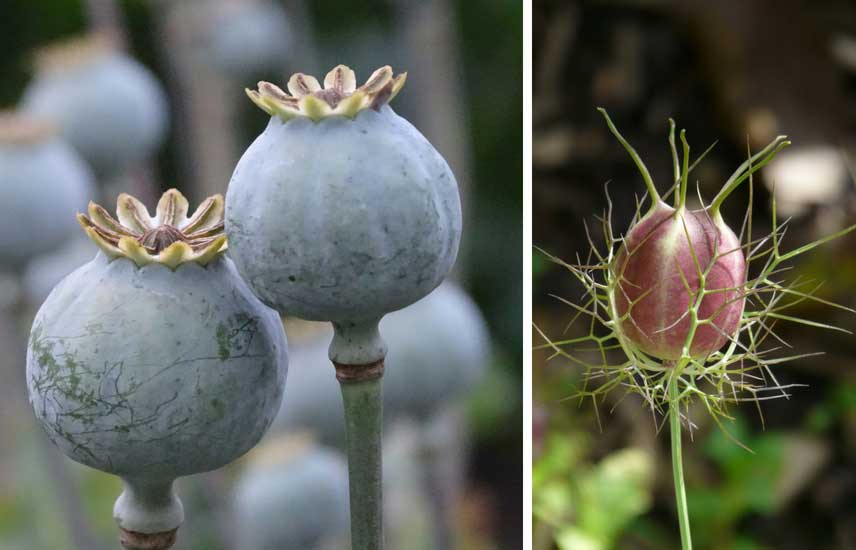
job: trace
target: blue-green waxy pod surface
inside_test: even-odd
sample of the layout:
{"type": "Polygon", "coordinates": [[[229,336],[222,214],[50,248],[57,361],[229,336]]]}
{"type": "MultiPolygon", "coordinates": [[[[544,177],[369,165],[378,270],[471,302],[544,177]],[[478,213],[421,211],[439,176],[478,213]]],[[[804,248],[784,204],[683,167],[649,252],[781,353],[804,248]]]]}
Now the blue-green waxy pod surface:
{"type": "Polygon", "coordinates": [[[455,261],[461,232],[461,210],[457,184],[445,160],[417,130],[385,104],[377,111],[365,108],[352,119],[342,116],[328,116],[316,122],[303,116],[284,122],[274,115],[266,128],[243,155],[231,179],[226,200],[226,225],[231,255],[243,276],[263,301],[283,313],[312,320],[365,322],[409,305],[438,286],[455,261]]]}
{"type": "Polygon", "coordinates": [[[59,139],[51,138],[37,143],[0,143],[0,267],[19,269],[35,256],[57,250],[76,228],[75,213],[85,209],[87,201],[94,191],[94,180],[89,168],[71,148],[59,139]]]}
{"type": "Polygon", "coordinates": [[[218,468],[244,453],[262,437],[280,406],[287,363],[286,339],[277,314],[259,303],[238,276],[229,258],[221,258],[204,267],[194,263],[183,264],[174,271],[157,263],[139,268],[125,258],[109,262],[100,252],[96,259],[69,275],[49,296],[34,320],[27,358],[27,378],[31,404],[50,437],[70,458],[101,470],[123,476],[172,478],[218,468]]]}
{"type": "Polygon", "coordinates": [[[215,469],[236,459],[257,443],[270,425],[281,403],[287,366],[287,343],[278,315],[256,299],[226,256],[215,259],[205,267],[190,261],[173,270],[159,262],[139,267],[125,257],[110,261],[100,252],[94,260],[70,274],[55,288],[37,314],[30,338],[27,360],[27,380],[31,404],[51,440],[71,459],[123,478],[126,489],[117,502],[113,513],[123,530],[154,534],[178,528],[183,519],[182,507],[172,490],[172,481],[177,477],[215,469]]]}

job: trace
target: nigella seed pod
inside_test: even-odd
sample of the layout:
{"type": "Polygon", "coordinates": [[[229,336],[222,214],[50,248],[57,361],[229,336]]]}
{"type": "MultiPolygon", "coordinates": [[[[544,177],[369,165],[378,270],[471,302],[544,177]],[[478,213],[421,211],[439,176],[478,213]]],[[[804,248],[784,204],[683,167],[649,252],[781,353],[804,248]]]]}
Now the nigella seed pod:
{"type": "Polygon", "coordinates": [[[383,315],[413,303],[438,285],[454,263],[460,239],[461,211],[457,184],[446,162],[417,130],[387,105],[403,86],[406,74],[394,77],[389,66],[378,70],[358,89],[353,71],[340,64],[325,77],[324,88],[311,76],[296,73],[288,83],[289,95],[272,84],[260,83],[258,91],[247,91],[253,101],[272,116],[268,126],[242,156],[231,179],[227,195],[226,230],[230,240],[230,252],[239,270],[264,302],[282,312],[311,320],[333,321],[341,325],[379,320],[383,315]]]}
{"type": "Polygon", "coordinates": [[[690,148],[683,130],[680,135],[684,155],[679,159],[675,139],[675,122],[670,120],[669,143],[672,155],[674,182],[666,197],[673,193],[674,207],[666,205],[642,159],[614,125],[604,109],[600,109],[609,128],[634,161],[647,187],[648,213],[641,213],[645,198],[636,204],[638,219],[624,235],[613,234],[610,207],[601,219],[605,248],[592,242],[587,262],[572,264],[550,258],[568,269],[586,290],[582,304],[563,301],[577,311],[566,331],[582,317],[588,331],[565,341],[552,341],[536,327],[551,350],[585,369],[584,384],[575,396],[590,397],[596,403],[613,390],[638,394],[654,414],[663,414],[670,431],[675,499],[682,548],[693,548],[682,460],[682,426],[693,426],[690,403],[709,413],[718,426],[727,432],[722,419],[732,419],[730,408],[744,401],[755,401],[760,413],[760,401],[789,396],[792,385],[780,385],[772,371],[781,364],[817,355],[813,353],[782,355],[774,353],[785,341],[771,332],[771,325],[784,321],[841,332],[840,327],[783,313],[789,307],[809,300],[848,311],[855,311],[814,296],[819,287],[807,288],[804,280],[789,282],[781,277],[788,261],[856,230],[856,224],[787,252],[780,247],[784,224],[779,223],[774,193],[771,210],[772,226],[769,235],[758,238],[753,234],[753,176],[791,143],[782,135],[754,154],[747,147],[747,157],[709,202],[699,194],[702,209],[687,210],[688,175],[707,152],[690,165],[690,148]],[[748,181],[749,200],[739,239],[721,218],[721,206],[741,184],[748,181]]]}
{"type": "Polygon", "coordinates": [[[661,359],[675,361],[683,355],[691,327],[695,327],[688,353],[690,357],[705,357],[719,349],[737,333],[745,301],[746,261],[739,239],[720,217],[703,210],[675,209],[661,201],[630,229],[611,269],[618,282],[615,301],[623,335],[645,353],[661,359]],[[696,304],[702,289],[705,293],[696,304]]]}
{"type": "Polygon", "coordinates": [[[265,443],[252,453],[249,463],[236,482],[234,505],[237,522],[237,539],[244,550],[308,549],[313,550],[348,548],[348,476],[345,458],[339,452],[319,446],[304,434],[292,434],[265,443]]]}
{"type": "Polygon", "coordinates": [[[68,238],[69,232],[74,229],[74,213],[83,208],[94,190],[94,180],[90,170],[74,150],[56,136],[50,126],[36,119],[12,112],[0,112],[0,213],[0,266],[18,271],[35,256],[57,250],[68,238]]]}
{"type": "Polygon", "coordinates": [[[683,151],[683,163],[679,160],[675,140],[675,123],[670,119],[669,143],[671,148],[674,173],[674,206],[667,205],[661,197],[645,164],[611,121],[605,110],[599,109],[605,118],[609,129],[631,156],[645,182],[650,202],[649,210],[635,222],[619,242],[621,246],[614,256],[610,253],[607,261],[606,308],[610,327],[630,357],[641,352],[670,364],[695,360],[705,361],[727,343],[735,345],[743,319],[743,311],[748,291],[745,246],[723,220],[720,209],[724,201],[739,185],[772,160],[779,151],[790,144],[784,136],[780,136],[741,165],[725,183],[720,191],[709,203],[698,210],[689,210],[686,205],[690,171],[706,152],[691,167],[689,163],[690,148],[683,129],[680,134],[683,151]]]}
{"type": "Polygon", "coordinates": [[[188,203],[177,190],[165,192],[153,218],[135,198],[121,194],[118,203],[118,221],[93,202],[79,221],[101,250],[94,260],[70,274],[53,290],[34,319],[27,356],[27,380],[31,404],[51,440],[73,460],[121,477],[126,485],[113,510],[127,548],[169,548],[183,519],[182,507],[171,487],[177,477],[215,469],[233,461],[257,443],[270,425],[281,403],[287,360],[286,340],[278,315],[257,300],[226,256],[222,229],[223,197],[210,197],[188,218],[188,203]]]}
{"type": "Polygon", "coordinates": [[[100,178],[118,175],[150,157],[165,139],[168,122],[168,110],[166,96],[160,84],[147,68],[123,52],[106,36],[94,35],[69,41],[45,49],[36,56],[37,73],[25,92],[20,108],[24,111],[56,122],[63,136],[93,168],[100,178]]]}

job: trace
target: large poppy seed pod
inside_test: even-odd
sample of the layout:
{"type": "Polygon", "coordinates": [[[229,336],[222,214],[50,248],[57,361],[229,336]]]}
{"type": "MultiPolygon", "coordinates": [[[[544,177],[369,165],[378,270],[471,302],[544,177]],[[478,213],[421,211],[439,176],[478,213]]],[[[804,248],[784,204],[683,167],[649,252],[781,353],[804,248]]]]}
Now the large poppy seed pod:
{"type": "Polygon", "coordinates": [[[408,416],[426,422],[442,405],[452,403],[464,397],[482,377],[489,362],[489,336],[486,323],[477,306],[467,294],[455,283],[446,281],[426,297],[412,305],[386,316],[380,323],[380,329],[389,347],[384,378],[384,413],[394,417],[408,416]]]}
{"type": "Polygon", "coordinates": [[[234,498],[234,511],[237,521],[237,538],[243,550],[279,550],[283,549],[328,550],[348,548],[348,476],[345,458],[338,452],[319,446],[303,435],[293,434],[268,441],[252,452],[248,466],[237,479],[234,498]]]}
{"type": "Polygon", "coordinates": [[[166,137],[168,110],[166,96],[160,84],[147,68],[115,47],[109,38],[98,35],[67,42],[47,49],[37,56],[37,74],[25,92],[21,105],[24,111],[56,121],[64,138],[74,147],[95,170],[100,177],[108,178],[133,168],[153,154],[166,137]]]}
{"type": "Polygon", "coordinates": [[[288,53],[292,40],[292,32],[288,16],[283,7],[275,2],[265,0],[229,1],[217,5],[219,12],[212,19],[212,23],[207,30],[205,42],[207,46],[206,55],[210,56],[217,68],[230,77],[240,79],[255,75],[265,71],[280,70],[288,53]]]}
{"type": "Polygon", "coordinates": [[[70,274],[55,288],[37,314],[32,328],[27,359],[27,378],[31,404],[51,440],[73,460],[121,477],[126,487],[113,509],[126,548],[169,548],[183,519],[183,509],[171,486],[177,477],[215,469],[234,460],[256,444],[270,425],[281,403],[287,361],[286,339],[278,315],[257,300],[226,256],[222,229],[223,197],[210,197],[188,218],[188,203],[177,190],[165,192],[153,218],[139,201],[123,193],[118,199],[118,221],[93,202],[79,221],[101,250],[94,260],[70,274]]]}
{"type": "Polygon", "coordinates": [[[57,250],[67,239],[74,227],[74,213],[83,208],[94,190],[94,179],[84,161],[43,122],[18,114],[0,112],[0,267],[18,271],[35,256],[57,250]]]}
{"type": "Polygon", "coordinates": [[[254,103],[273,116],[267,127],[242,156],[231,179],[227,196],[226,231],[230,240],[230,253],[243,276],[264,302],[282,312],[311,320],[333,321],[339,329],[330,351],[334,361],[349,364],[371,363],[383,357],[383,346],[371,325],[387,313],[409,305],[433,290],[451,268],[458,250],[461,227],[461,212],[457,184],[446,162],[420,132],[386,105],[404,85],[405,73],[394,78],[390,66],[378,70],[358,89],[353,71],[341,64],[325,76],[324,88],[311,76],[296,73],[287,83],[291,96],[272,84],[261,82],[258,91],[247,91],[254,103]],[[347,351],[347,341],[365,341],[362,352],[347,351]]]}
{"type": "Polygon", "coordinates": [[[661,201],[630,229],[612,268],[618,280],[618,289],[615,294],[616,309],[622,319],[620,332],[645,353],[666,360],[677,360],[682,356],[692,323],[690,311],[701,288],[708,294],[702,298],[697,311],[698,321],[711,320],[712,324],[701,324],[696,327],[689,350],[690,357],[704,357],[719,349],[737,332],[744,306],[744,288],[747,273],[745,257],[738,238],[718,215],[714,217],[704,210],[691,211],[684,208],[675,209],[661,201]]]}

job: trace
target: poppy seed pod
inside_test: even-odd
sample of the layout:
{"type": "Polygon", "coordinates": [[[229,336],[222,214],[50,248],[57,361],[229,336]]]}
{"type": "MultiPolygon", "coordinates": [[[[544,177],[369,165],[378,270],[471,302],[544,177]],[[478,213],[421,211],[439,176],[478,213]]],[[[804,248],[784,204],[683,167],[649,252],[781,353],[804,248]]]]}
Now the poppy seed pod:
{"type": "Polygon", "coordinates": [[[294,549],[319,550],[331,548],[347,548],[348,528],[348,476],[345,458],[339,453],[314,444],[311,439],[299,433],[267,441],[253,452],[248,465],[237,480],[234,498],[235,513],[237,518],[237,538],[241,548],[248,550],[267,550],[294,549]]]}
{"type": "Polygon", "coordinates": [[[94,190],[94,179],[89,169],[76,152],[56,136],[48,125],[37,120],[15,113],[0,113],[0,217],[0,266],[18,271],[35,256],[57,250],[68,238],[69,232],[74,229],[74,213],[85,206],[87,198],[94,190]]]}
{"type": "Polygon", "coordinates": [[[220,11],[212,18],[212,22],[206,33],[205,40],[209,54],[217,68],[232,78],[241,79],[269,70],[281,69],[293,40],[291,27],[287,13],[279,3],[268,0],[258,0],[240,1],[230,0],[220,3],[215,9],[220,11]]]}
{"type": "MultiPolygon", "coordinates": [[[[387,104],[404,85],[405,74],[394,77],[389,66],[378,70],[358,89],[353,71],[341,64],[326,75],[324,88],[311,76],[296,73],[287,84],[291,95],[270,84],[260,82],[258,91],[247,91],[253,101],[272,116],[267,127],[242,156],[231,179],[227,195],[226,230],[230,240],[230,253],[242,274],[263,301],[281,312],[311,320],[333,321],[342,328],[378,321],[383,315],[413,303],[439,285],[455,260],[460,239],[461,211],[457,184],[445,160],[411,124],[396,114],[387,104]]],[[[373,349],[363,359],[365,363],[379,359],[373,349]]]]}
{"type": "MultiPolygon", "coordinates": [[[[384,416],[387,426],[405,418],[418,421],[428,421],[443,405],[453,403],[465,396],[480,380],[488,364],[489,336],[485,321],[473,300],[457,284],[446,281],[419,302],[386,316],[379,326],[389,347],[384,378],[384,416]]],[[[289,382],[284,402],[273,429],[291,432],[309,430],[327,445],[341,446],[344,440],[345,428],[343,418],[328,411],[342,408],[342,397],[334,373],[329,367],[327,351],[333,330],[316,328],[310,340],[298,346],[290,337],[291,347],[289,382]]]]}
{"type": "Polygon", "coordinates": [[[183,519],[182,505],[171,489],[174,478],[222,467],[250,449],[265,433],[280,406],[287,363],[286,339],[278,315],[257,300],[226,256],[222,225],[223,199],[219,196],[208,198],[189,219],[186,199],[174,189],[164,194],[153,218],[134,197],[120,195],[117,220],[93,203],[79,221],[101,250],[94,260],[70,274],[53,290],[36,316],[30,337],[27,360],[27,380],[31,404],[51,440],[73,460],[121,477],[126,485],[113,510],[127,548],[169,548],[183,519]]]}
{"type": "Polygon", "coordinates": [[[277,416],[272,431],[292,433],[309,432],[323,444],[337,448],[343,447],[345,439],[345,421],[338,412],[342,409],[342,394],[334,372],[330,365],[327,352],[332,334],[332,328],[326,323],[320,327],[313,327],[311,335],[296,339],[292,334],[296,331],[295,324],[302,321],[286,322],[286,332],[289,337],[290,346],[289,367],[289,383],[286,389],[283,404],[277,416]]]}
{"type": "Polygon", "coordinates": [[[444,405],[453,403],[467,395],[479,381],[488,365],[489,355],[489,337],[486,323],[475,303],[460,287],[447,280],[423,299],[399,311],[389,314],[380,322],[380,329],[390,347],[386,361],[387,369],[384,378],[384,407],[391,419],[404,416],[425,422],[444,405]]]}
{"type": "Polygon", "coordinates": [[[57,251],[41,255],[29,262],[23,274],[23,288],[29,302],[33,304],[42,304],[56,285],[71,272],[92,260],[97,252],[97,248],[87,236],[81,235],[70,239],[57,251]]]}
{"type": "Polygon", "coordinates": [[[690,357],[705,357],[722,347],[738,331],[745,300],[746,262],[739,239],[718,215],[714,216],[704,210],[691,211],[684,208],[675,209],[661,201],[632,227],[625,237],[624,244],[616,257],[613,269],[618,281],[618,289],[615,294],[617,312],[621,319],[620,331],[645,353],[661,359],[674,361],[682,356],[695,315],[698,321],[711,321],[695,327],[688,353],[690,357]],[[698,304],[693,304],[701,288],[705,293],[698,304]]]}
{"type": "Polygon", "coordinates": [[[358,89],[354,72],[341,64],[326,75],[323,88],[314,77],[297,73],[288,82],[290,95],[272,84],[261,82],[258,91],[247,91],[251,100],[272,116],[267,127],[242,156],[232,176],[227,195],[226,230],[230,240],[230,253],[243,276],[261,300],[286,315],[333,323],[334,335],[328,351],[342,389],[349,463],[352,541],[355,548],[378,550],[383,549],[381,465],[383,363],[387,348],[377,326],[383,316],[417,301],[439,285],[454,263],[460,242],[461,208],[457,185],[445,160],[413,126],[393,112],[388,103],[401,89],[407,75],[394,76],[389,66],[379,69],[358,89]]]}
{"type": "Polygon", "coordinates": [[[168,120],[168,109],[166,96],[160,84],[148,69],[116,47],[111,40],[103,36],[97,35],[69,41],[46,49],[37,56],[37,73],[25,92],[20,107],[24,111],[56,122],[64,139],[77,150],[101,178],[115,177],[150,157],[165,139],[168,120]]]}

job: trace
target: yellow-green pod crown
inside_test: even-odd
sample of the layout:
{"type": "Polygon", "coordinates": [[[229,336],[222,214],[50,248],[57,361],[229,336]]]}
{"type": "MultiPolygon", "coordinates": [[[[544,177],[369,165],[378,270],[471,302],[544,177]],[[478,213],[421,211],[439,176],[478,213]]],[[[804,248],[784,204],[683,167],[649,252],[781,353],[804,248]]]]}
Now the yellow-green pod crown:
{"type": "Polygon", "coordinates": [[[357,87],[354,71],[345,65],[338,65],[325,76],[323,88],[315,77],[296,72],[289,80],[287,86],[290,95],[274,84],[262,81],[258,83],[258,90],[246,89],[246,93],[255,104],[272,116],[277,116],[284,121],[299,117],[305,117],[317,122],[327,117],[340,115],[353,119],[360,112],[366,109],[378,110],[393,99],[404,85],[407,74],[402,73],[394,77],[391,66],[385,66],[376,70],[363,86],[357,87]]]}
{"type": "Polygon", "coordinates": [[[204,266],[226,251],[226,237],[224,233],[224,198],[219,194],[208,198],[188,217],[188,201],[177,189],[171,189],[163,194],[157,206],[156,215],[152,217],[143,203],[128,194],[121,194],[117,201],[117,221],[102,207],[93,202],[89,203],[88,214],[78,214],[79,223],[100,249],[111,259],[126,258],[135,262],[138,267],[158,262],[174,270],[183,263],[194,262],[204,266]]]}

